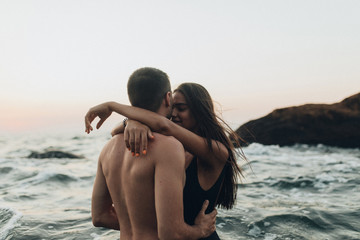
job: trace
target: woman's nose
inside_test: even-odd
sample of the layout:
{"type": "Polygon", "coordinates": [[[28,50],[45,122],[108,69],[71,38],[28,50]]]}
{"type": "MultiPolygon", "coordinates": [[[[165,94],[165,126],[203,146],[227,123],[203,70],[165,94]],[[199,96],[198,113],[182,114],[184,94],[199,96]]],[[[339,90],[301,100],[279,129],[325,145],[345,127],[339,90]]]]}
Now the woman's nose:
{"type": "Polygon", "coordinates": [[[177,116],[177,112],[176,108],[173,108],[172,111],[172,117],[176,117],[177,116]]]}

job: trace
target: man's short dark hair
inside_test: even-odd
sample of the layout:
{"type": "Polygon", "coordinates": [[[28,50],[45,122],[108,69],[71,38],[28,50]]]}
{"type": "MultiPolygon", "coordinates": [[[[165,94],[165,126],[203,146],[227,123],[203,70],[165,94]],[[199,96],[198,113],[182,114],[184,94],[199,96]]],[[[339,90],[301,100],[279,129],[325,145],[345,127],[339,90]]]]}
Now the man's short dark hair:
{"type": "Polygon", "coordinates": [[[155,68],[145,67],[146,68],[141,68],[132,73],[128,81],[127,87],[129,99],[132,105],[138,107],[146,109],[152,111],[156,112],[161,105],[162,101],[165,96],[167,92],[171,91],[170,82],[167,74],[160,70],[155,68]]]}

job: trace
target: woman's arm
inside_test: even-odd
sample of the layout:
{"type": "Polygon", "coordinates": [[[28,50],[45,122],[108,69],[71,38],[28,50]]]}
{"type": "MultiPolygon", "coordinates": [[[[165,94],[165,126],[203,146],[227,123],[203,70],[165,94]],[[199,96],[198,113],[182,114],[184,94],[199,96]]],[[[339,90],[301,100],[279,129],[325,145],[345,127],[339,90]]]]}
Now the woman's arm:
{"type": "Polygon", "coordinates": [[[90,133],[93,129],[91,125],[92,121],[97,117],[101,118],[100,119],[96,126],[98,130],[109,116],[110,116],[112,112],[116,112],[119,114],[129,118],[130,119],[134,119],[144,123],[149,126],[153,129],[158,130],[159,128],[159,124],[157,124],[156,119],[161,118],[167,119],[166,118],[156,113],[144,109],[126,105],[114,102],[106,102],[91,108],[86,114],[85,119],[86,133],[90,133]]]}
{"type": "Polygon", "coordinates": [[[177,139],[184,145],[185,149],[199,158],[199,160],[205,167],[218,169],[220,167],[225,163],[229,155],[227,148],[220,142],[213,140],[211,142],[212,152],[206,140],[206,139],[174,123],[165,117],[153,112],[143,109],[113,102],[106,102],[90,109],[86,115],[85,119],[86,131],[88,133],[93,130],[90,123],[97,117],[101,118],[97,125],[98,129],[106,119],[110,116],[113,111],[126,117],[139,121],[148,126],[154,131],[166,135],[174,136],[177,139]]]}
{"type": "Polygon", "coordinates": [[[229,156],[227,148],[221,142],[214,140],[210,142],[212,150],[211,150],[206,138],[200,136],[184,128],[169,120],[159,123],[161,131],[159,132],[165,135],[169,135],[173,136],[183,144],[185,149],[197,157],[199,162],[204,167],[210,170],[213,169],[222,169],[225,163],[229,156]]]}

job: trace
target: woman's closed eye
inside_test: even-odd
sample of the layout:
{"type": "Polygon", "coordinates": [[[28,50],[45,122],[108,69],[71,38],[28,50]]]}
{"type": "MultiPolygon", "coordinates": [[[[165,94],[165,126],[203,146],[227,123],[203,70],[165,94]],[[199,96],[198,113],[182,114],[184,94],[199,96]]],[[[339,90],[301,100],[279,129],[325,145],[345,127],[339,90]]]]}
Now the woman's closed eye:
{"type": "Polygon", "coordinates": [[[173,109],[176,109],[181,112],[186,110],[188,109],[188,105],[184,103],[178,103],[173,105],[173,109]]]}

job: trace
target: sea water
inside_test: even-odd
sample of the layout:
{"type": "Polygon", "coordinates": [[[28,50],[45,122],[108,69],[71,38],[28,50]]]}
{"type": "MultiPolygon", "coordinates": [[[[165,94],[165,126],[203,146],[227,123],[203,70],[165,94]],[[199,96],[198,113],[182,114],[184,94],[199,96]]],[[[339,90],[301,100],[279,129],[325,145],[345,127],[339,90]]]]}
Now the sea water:
{"type": "MultiPolygon", "coordinates": [[[[217,230],[222,239],[262,239],[266,240],[287,239],[326,239],[330,240],[349,239],[360,239],[360,150],[322,146],[295,145],[290,147],[266,146],[259,144],[253,144],[243,149],[250,164],[239,159],[239,163],[244,168],[245,178],[238,185],[236,206],[230,210],[218,209],[217,230]]],[[[89,135],[83,134],[39,134],[0,136],[0,240],[17,239],[95,239],[119,239],[119,231],[93,227],[91,220],[91,193],[96,171],[98,155],[106,142],[110,137],[108,133],[97,132],[89,135]],[[27,157],[33,151],[43,152],[48,150],[58,150],[82,156],[78,159],[31,159],[27,157]]]]}

